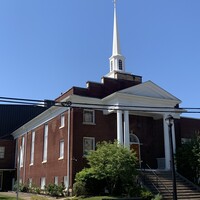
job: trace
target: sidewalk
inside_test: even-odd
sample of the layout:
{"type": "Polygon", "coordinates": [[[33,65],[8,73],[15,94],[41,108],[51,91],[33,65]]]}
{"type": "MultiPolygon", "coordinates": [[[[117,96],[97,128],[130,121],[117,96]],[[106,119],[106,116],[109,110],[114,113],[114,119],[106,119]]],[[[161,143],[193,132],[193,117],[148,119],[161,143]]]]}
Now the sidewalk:
{"type": "MultiPolygon", "coordinates": [[[[59,198],[53,197],[42,195],[27,193],[25,193],[19,192],[19,198],[21,198],[25,200],[31,200],[31,196],[40,196],[48,198],[48,200],[56,200],[54,199],[63,200],[67,199],[63,197],[64,198],[59,198]]],[[[10,192],[0,192],[0,195],[8,196],[13,197],[17,197],[17,196],[16,192],[12,191],[8,191],[10,192]]]]}

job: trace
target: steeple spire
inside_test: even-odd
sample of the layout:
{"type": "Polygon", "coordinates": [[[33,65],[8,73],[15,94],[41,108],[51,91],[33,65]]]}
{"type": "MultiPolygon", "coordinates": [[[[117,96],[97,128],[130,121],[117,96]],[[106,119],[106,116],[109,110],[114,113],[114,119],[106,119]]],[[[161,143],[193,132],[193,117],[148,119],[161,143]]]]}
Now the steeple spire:
{"type": "Polygon", "coordinates": [[[117,14],[116,11],[116,0],[114,0],[114,18],[113,33],[113,45],[112,56],[115,55],[119,55],[121,53],[120,50],[120,44],[118,30],[117,14]]]}
{"type": "Polygon", "coordinates": [[[116,0],[114,0],[114,16],[113,33],[113,43],[112,56],[110,58],[110,72],[111,74],[115,71],[125,72],[125,57],[121,55],[120,44],[119,34],[118,30],[117,13],[117,5],[116,0]]]}

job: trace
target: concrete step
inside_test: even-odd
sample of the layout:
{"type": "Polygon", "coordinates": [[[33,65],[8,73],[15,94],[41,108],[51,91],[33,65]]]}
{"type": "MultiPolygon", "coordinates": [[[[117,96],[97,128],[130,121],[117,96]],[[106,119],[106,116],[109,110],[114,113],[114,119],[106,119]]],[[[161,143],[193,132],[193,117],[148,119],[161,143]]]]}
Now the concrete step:
{"type": "MultiPolygon", "coordinates": [[[[172,200],[173,198],[172,194],[173,188],[173,184],[171,172],[162,171],[158,171],[154,172],[150,171],[151,172],[145,172],[145,184],[154,194],[158,193],[158,189],[163,198],[164,199],[168,200],[168,199],[172,200]],[[157,189],[155,187],[156,185],[157,189]],[[155,176],[157,175],[158,177],[155,176]]],[[[200,192],[197,188],[190,184],[191,183],[184,178],[185,179],[180,178],[182,177],[176,176],[176,180],[177,194],[178,200],[200,200],[200,192]]]]}

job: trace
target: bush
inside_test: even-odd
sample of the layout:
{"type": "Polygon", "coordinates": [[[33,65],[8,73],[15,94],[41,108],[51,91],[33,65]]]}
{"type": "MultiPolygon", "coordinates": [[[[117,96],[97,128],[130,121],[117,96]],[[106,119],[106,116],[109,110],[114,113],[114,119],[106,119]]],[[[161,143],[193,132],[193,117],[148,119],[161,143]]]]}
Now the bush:
{"type": "Polygon", "coordinates": [[[64,185],[49,184],[48,186],[45,186],[45,190],[47,191],[47,195],[48,194],[51,196],[55,197],[64,196],[64,192],[63,194],[65,188],[64,185]]]}
{"type": "Polygon", "coordinates": [[[77,181],[77,182],[73,184],[73,195],[78,196],[86,195],[87,193],[86,192],[85,183],[82,181],[77,181]]]}
{"type": "MultiPolygon", "coordinates": [[[[75,180],[80,183],[77,184],[79,185],[84,185],[84,192],[88,195],[99,195],[103,193],[104,193],[104,189],[106,184],[106,182],[103,178],[102,180],[96,179],[93,170],[90,168],[86,168],[76,174],[76,176],[75,180]],[[82,184],[81,183],[82,181],[82,184]]],[[[83,193],[82,195],[84,195],[83,193]]]]}
{"type": "MultiPolygon", "coordinates": [[[[22,192],[29,192],[29,189],[27,185],[25,184],[19,183],[19,191],[22,192]]],[[[17,183],[15,183],[14,187],[14,191],[17,191],[17,183]]]]}
{"type": "Polygon", "coordinates": [[[162,196],[159,194],[158,194],[151,200],[162,200],[162,196]]]}
{"type": "Polygon", "coordinates": [[[39,187],[33,186],[29,188],[29,192],[32,193],[41,194],[41,189],[39,187]]]}
{"type": "Polygon", "coordinates": [[[137,185],[133,186],[130,190],[129,193],[131,197],[141,197],[143,199],[147,200],[151,200],[153,198],[153,194],[148,190],[144,188],[142,188],[139,186],[135,186],[137,185]]]}
{"type": "Polygon", "coordinates": [[[150,191],[146,190],[142,190],[141,193],[141,197],[146,200],[151,200],[153,197],[153,195],[150,191]]]}
{"type": "Polygon", "coordinates": [[[118,144],[118,142],[110,143],[112,142],[103,142],[97,144],[97,150],[89,152],[86,158],[88,162],[89,167],[84,169],[76,174],[75,180],[76,182],[74,186],[74,192],[77,196],[80,195],[99,195],[104,194],[106,189],[108,194],[118,196],[123,194],[124,195],[130,196],[130,190],[136,186],[136,177],[137,173],[136,169],[137,163],[136,153],[118,144]]]}

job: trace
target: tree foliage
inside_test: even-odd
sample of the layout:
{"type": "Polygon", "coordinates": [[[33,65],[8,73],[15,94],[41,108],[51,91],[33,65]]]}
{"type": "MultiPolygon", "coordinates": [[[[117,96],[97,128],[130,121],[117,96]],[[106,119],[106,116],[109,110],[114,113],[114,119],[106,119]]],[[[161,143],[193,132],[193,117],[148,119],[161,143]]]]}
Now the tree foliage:
{"type": "MultiPolygon", "coordinates": [[[[89,168],[84,169],[76,175],[76,181],[81,181],[86,182],[86,186],[90,181],[90,186],[95,185],[94,183],[98,184],[102,186],[108,190],[111,195],[117,192],[122,192],[121,189],[125,189],[129,190],[133,186],[135,182],[136,172],[137,159],[135,153],[120,145],[116,142],[112,143],[108,142],[97,143],[97,147],[96,151],[90,151],[87,156],[87,160],[88,162],[89,168]]],[[[125,192],[129,191],[122,191],[125,192]]]]}
{"type": "Polygon", "coordinates": [[[200,135],[196,135],[191,141],[187,143],[182,145],[179,149],[177,149],[176,157],[177,167],[179,172],[186,177],[195,183],[199,183],[198,182],[200,178],[200,135]]]}

